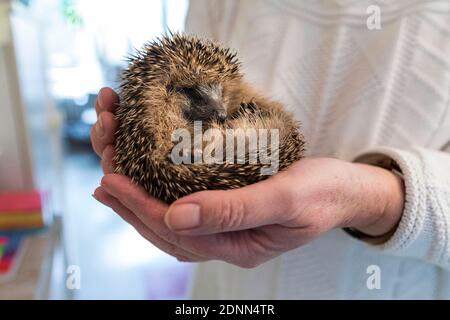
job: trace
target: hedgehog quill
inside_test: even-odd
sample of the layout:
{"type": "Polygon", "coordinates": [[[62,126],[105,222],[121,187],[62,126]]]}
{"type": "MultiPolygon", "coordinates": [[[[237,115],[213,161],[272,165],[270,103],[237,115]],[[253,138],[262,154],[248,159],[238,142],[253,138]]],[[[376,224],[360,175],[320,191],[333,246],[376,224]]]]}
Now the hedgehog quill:
{"type": "MultiPolygon", "coordinates": [[[[181,197],[202,190],[222,190],[242,187],[269,178],[261,169],[267,166],[267,162],[251,160],[263,158],[260,149],[255,149],[249,136],[244,137],[244,155],[239,157],[238,152],[230,158],[228,152],[218,152],[223,146],[215,145],[212,149],[216,159],[224,161],[207,162],[199,161],[173,161],[173,151],[177,144],[173,134],[182,130],[189,136],[195,136],[196,124],[201,123],[201,132],[215,129],[216,137],[213,142],[233,141],[232,148],[236,152],[235,140],[239,140],[243,132],[277,130],[277,147],[272,144],[267,152],[270,156],[276,153],[279,169],[283,170],[303,157],[305,142],[299,128],[299,122],[278,102],[266,98],[245,81],[235,54],[230,50],[212,41],[182,34],[172,34],[149,43],[129,59],[129,66],[121,75],[120,102],[116,114],[119,124],[116,135],[115,158],[115,171],[129,177],[153,196],[169,204],[181,197]]],[[[194,159],[208,147],[202,139],[199,145],[189,145],[188,150],[184,150],[183,159],[194,159]]],[[[257,135],[257,146],[261,146],[261,135],[257,135]]]]}

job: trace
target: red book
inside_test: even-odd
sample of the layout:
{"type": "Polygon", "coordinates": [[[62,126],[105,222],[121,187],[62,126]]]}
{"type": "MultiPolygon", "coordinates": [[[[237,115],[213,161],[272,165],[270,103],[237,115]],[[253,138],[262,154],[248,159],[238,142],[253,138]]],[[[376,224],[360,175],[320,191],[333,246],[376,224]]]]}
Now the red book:
{"type": "Polygon", "coordinates": [[[41,196],[39,192],[35,191],[30,192],[0,193],[0,213],[11,212],[30,212],[28,211],[34,212],[42,210],[41,196]]]}

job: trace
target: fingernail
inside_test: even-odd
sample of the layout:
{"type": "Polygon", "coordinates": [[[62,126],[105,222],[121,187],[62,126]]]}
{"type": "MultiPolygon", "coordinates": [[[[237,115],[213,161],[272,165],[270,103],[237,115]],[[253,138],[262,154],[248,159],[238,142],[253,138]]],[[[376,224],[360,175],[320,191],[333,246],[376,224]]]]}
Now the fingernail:
{"type": "Polygon", "coordinates": [[[200,225],[200,207],[196,204],[180,204],[170,208],[166,215],[166,223],[171,229],[176,230],[184,230],[196,228],[200,225]]]}
{"type": "Polygon", "coordinates": [[[102,137],[104,134],[104,130],[102,117],[101,113],[98,118],[97,132],[100,137],[102,137]]]}

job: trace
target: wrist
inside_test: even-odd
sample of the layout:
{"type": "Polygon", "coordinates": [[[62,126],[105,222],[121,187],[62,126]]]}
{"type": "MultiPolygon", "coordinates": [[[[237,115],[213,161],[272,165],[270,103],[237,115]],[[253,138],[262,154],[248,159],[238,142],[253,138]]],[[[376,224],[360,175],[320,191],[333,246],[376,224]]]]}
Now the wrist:
{"type": "Polygon", "coordinates": [[[357,214],[348,227],[349,227],[366,235],[373,240],[372,242],[384,242],[394,233],[402,215],[404,206],[405,193],[404,180],[398,175],[390,170],[370,165],[355,163],[359,170],[364,173],[366,188],[361,188],[363,203],[366,203],[366,208],[357,214]]]}

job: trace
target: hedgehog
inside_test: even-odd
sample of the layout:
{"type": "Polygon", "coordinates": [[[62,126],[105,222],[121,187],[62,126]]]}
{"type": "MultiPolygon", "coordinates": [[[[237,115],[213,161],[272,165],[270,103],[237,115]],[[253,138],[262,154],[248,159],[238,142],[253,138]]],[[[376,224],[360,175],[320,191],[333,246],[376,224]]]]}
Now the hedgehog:
{"type": "MultiPolygon", "coordinates": [[[[259,150],[249,147],[248,136],[245,141],[245,153],[243,159],[232,156],[213,163],[196,162],[174,163],[172,153],[176,143],[173,139],[173,133],[181,128],[195,134],[194,129],[196,123],[201,123],[201,132],[213,128],[219,131],[225,137],[230,132],[243,132],[236,129],[277,129],[279,144],[272,149],[268,148],[267,154],[277,154],[279,170],[283,170],[303,157],[305,142],[300,130],[300,124],[279,102],[266,98],[244,79],[236,53],[214,41],[191,35],[171,33],[147,43],[128,59],[129,65],[122,73],[119,93],[120,99],[116,112],[119,125],[115,136],[116,140],[114,162],[116,172],[127,176],[153,196],[169,204],[182,197],[195,192],[206,190],[223,190],[239,188],[268,178],[271,174],[263,174],[261,169],[267,165],[260,162],[251,161],[251,155],[258,154],[259,150]]],[[[191,159],[206,146],[202,140],[200,148],[192,148],[187,151],[187,158],[191,159]]]]}

